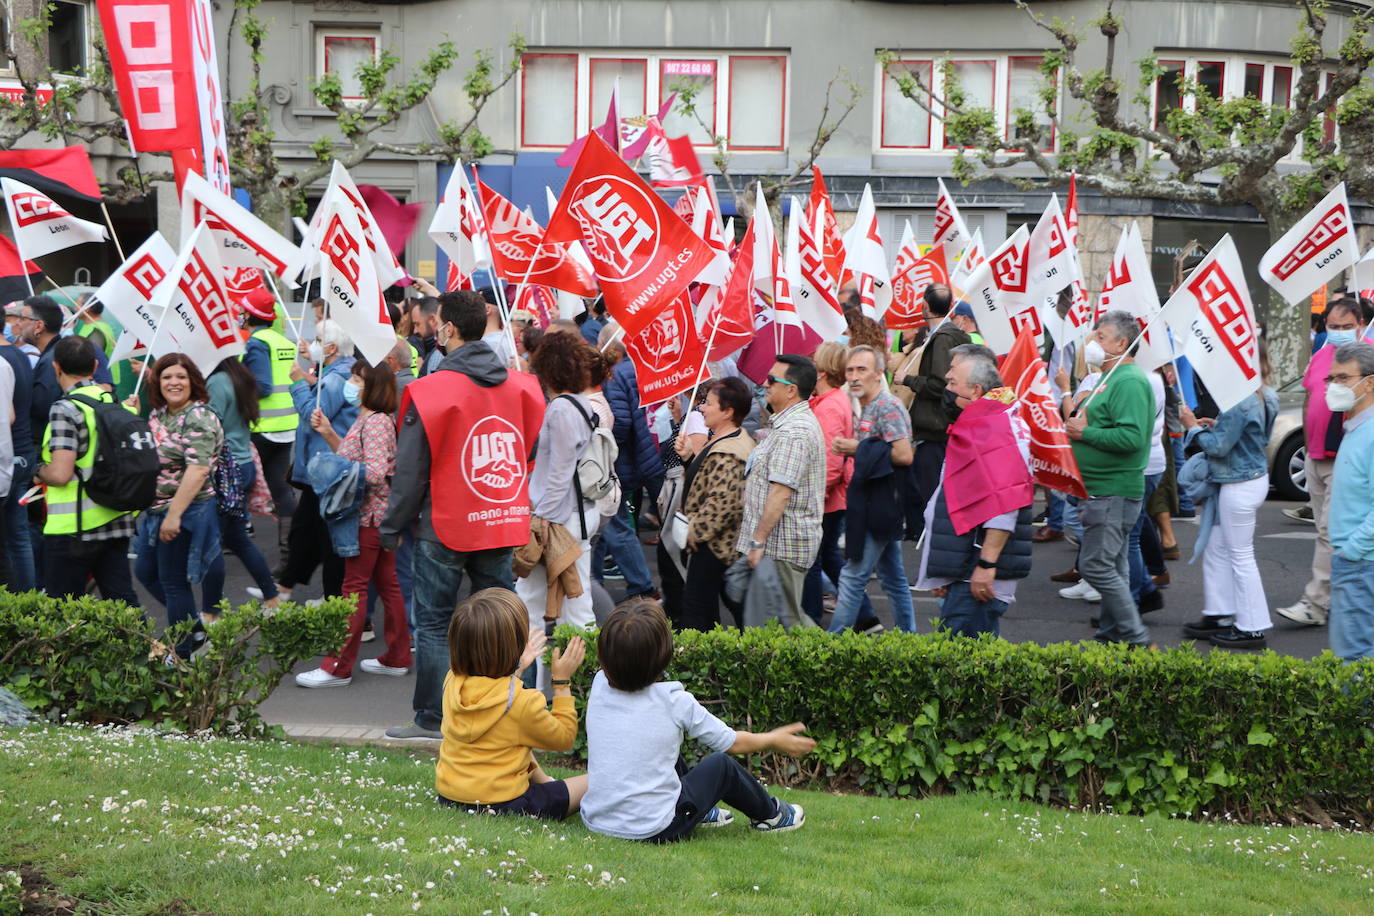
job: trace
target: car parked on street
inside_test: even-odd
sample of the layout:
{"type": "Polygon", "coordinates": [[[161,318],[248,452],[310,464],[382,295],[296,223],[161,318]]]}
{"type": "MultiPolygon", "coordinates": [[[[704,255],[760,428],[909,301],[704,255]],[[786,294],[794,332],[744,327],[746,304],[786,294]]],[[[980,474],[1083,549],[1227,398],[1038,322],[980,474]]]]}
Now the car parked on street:
{"type": "Polygon", "coordinates": [[[1305,476],[1306,453],[1303,426],[1303,404],[1305,392],[1299,378],[1277,389],[1280,407],[1266,451],[1270,469],[1270,483],[1275,495],[1283,500],[1304,501],[1308,499],[1305,476]]]}

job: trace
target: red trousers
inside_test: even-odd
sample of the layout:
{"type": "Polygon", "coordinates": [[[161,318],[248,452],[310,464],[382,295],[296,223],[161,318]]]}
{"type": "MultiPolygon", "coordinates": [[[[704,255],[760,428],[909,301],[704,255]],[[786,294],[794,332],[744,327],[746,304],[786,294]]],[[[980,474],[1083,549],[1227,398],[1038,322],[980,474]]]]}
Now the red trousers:
{"type": "Polygon", "coordinates": [[[381,548],[378,527],[359,527],[359,556],[346,558],[342,591],[344,595],[355,597],[356,609],[350,619],[346,641],[337,656],[324,658],[321,667],[324,671],[337,677],[350,677],[356,660],[366,619],[366,605],[369,583],[374,584],[384,607],[384,631],[387,649],[377,660],[388,667],[409,668],[412,663],[410,637],[403,600],[397,578],[395,552],[381,548]]]}

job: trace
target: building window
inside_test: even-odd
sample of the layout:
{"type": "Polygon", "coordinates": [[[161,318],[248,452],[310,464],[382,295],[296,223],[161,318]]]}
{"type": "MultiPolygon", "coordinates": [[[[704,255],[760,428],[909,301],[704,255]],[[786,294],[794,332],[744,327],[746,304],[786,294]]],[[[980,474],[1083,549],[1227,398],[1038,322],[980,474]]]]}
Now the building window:
{"type": "Polygon", "coordinates": [[[576,54],[527,54],[522,57],[521,90],[521,144],[526,147],[565,148],[577,138],[578,58],[576,54]]]}
{"type": "Polygon", "coordinates": [[[1197,64],[1196,79],[1200,89],[1215,100],[1221,99],[1223,95],[1225,71],[1225,63],[1216,61],[1202,61],[1197,64]]]}
{"type": "Polygon", "coordinates": [[[731,56],[730,61],[731,75],[729,87],[730,124],[729,144],[732,149],[749,150],[775,150],[784,148],[786,117],[786,58],[773,56],[731,56]]]}
{"type": "MultiPolygon", "coordinates": [[[[933,60],[898,60],[890,65],[887,71],[882,72],[881,111],[879,142],[882,148],[911,149],[926,149],[930,147],[930,112],[903,94],[897,81],[890,71],[912,76],[929,89],[933,83],[934,65],[933,60]]],[[[927,92],[925,102],[930,106],[931,100],[927,92]]]]}
{"type": "Polygon", "coordinates": [[[1270,83],[1271,92],[1269,104],[1287,109],[1291,107],[1291,100],[1293,68],[1289,66],[1272,66],[1270,83]]]}
{"type": "Polygon", "coordinates": [[[647,84],[647,61],[639,59],[593,58],[589,62],[589,114],[594,125],[604,121],[612,93],[618,84],[619,88],[617,114],[618,119],[644,115],[647,84]]]}
{"type": "Polygon", "coordinates": [[[665,117],[665,132],[670,136],[688,135],[696,146],[713,146],[716,133],[725,133],[729,149],[743,151],[772,151],[786,148],[788,57],[774,54],[718,54],[677,50],[670,53],[628,51],[616,57],[561,51],[526,52],[521,75],[520,145],[526,148],[563,148],[604,122],[612,90],[619,81],[619,118],[653,114],[673,95],[675,85],[696,88],[695,109],[704,126],[672,109],[665,117]]]}
{"type": "Polygon", "coordinates": [[[54,72],[78,75],[85,73],[87,63],[87,8],[85,3],[68,0],[53,0],[49,4],[49,18],[48,45],[49,65],[54,72]]]}
{"type": "MultiPolygon", "coordinates": [[[[1033,114],[1035,123],[1041,130],[1046,140],[1040,150],[1051,151],[1054,147],[1054,123],[1041,94],[1046,82],[1040,71],[1043,61],[1043,57],[1011,57],[1008,62],[1008,97],[1006,121],[1006,140],[1018,139],[1016,122],[1018,111],[1028,111],[1033,114]]],[[[1057,86],[1057,80],[1051,79],[1051,85],[1057,86]]]]}
{"type": "Polygon", "coordinates": [[[1178,60],[1160,60],[1159,64],[1163,71],[1156,81],[1155,92],[1155,104],[1156,108],[1154,122],[1156,130],[1164,128],[1168,111],[1183,108],[1183,92],[1180,84],[1185,70],[1185,62],[1178,60]]]}
{"type": "Polygon", "coordinates": [[[670,136],[689,135],[694,145],[711,145],[718,131],[716,115],[717,75],[717,60],[704,60],[662,59],[659,63],[659,81],[658,104],[660,108],[678,88],[694,89],[693,101],[696,117],[690,118],[675,110],[670,111],[663,123],[665,133],[670,136]]]}
{"type": "MultiPolygon", "coordinates": [[[[953,65],[953,74],[964,96],[964,109],[996,109],[996,60],[954,60],[953,65]]],[[[946,130],[945,147],[952,148],[957,146],[946,130]]]]}
{"type": "Polygon", "coordinates": [[[363,101],[364,91],[358,75],[359,65],[375,62],[379,53],[379,32],[363,30],[329,30],[317,32],[317,71],[321,77],[335,73],[340,81],[343,98],[347,101],[363,101]]]}

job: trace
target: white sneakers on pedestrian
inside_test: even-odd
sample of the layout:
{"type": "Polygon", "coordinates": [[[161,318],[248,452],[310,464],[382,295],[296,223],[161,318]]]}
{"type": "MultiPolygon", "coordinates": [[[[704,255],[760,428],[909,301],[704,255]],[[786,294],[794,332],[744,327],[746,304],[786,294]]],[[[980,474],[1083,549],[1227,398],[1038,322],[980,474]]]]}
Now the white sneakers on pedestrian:
{"type": "Polygon", "coordinates": [[[409,668],[387,666],[376,659],[363,659],[360,663],[361,669],[371,674],[396,677],[404,676],[409,672],[409,668]]]}
{"type": "Polygon", "coordinates": [[[303,688],[347,687],[351,682],[351,677],[339,678],[318,668],[295,675],[296,685],[303,688]]]}
{"type": "Polygon", "coordinates": [[[1101,594],[1085,580],[1081,580],[1070,587],[1059,589],[1059,595],[1064,598],[1074,600],[1082,600],[1091,603],[1097,603],[1101,601],[1101,594]]]}
{"type": "Polygon", "coordinates": [[[1275,609],[1275,614],[1290,622],[1304,626],[1325,626],[1328,621],[1328,612],[1311,605],[1305,597],[1287,607],[1275,609]]]}

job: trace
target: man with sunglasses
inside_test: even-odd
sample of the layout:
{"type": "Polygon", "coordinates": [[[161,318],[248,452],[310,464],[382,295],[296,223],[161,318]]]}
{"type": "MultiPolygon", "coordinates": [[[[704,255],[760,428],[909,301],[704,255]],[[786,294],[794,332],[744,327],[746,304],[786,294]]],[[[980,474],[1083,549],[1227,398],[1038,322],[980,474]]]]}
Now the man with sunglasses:
{"type": "Polygon", "coordinates": [[[1329,636],[1332,652],[1349,663],[1374,656],[1374,453],[1374,423],[1367,422],[1374,416],[1374,347],[1362,341],[1337,346],[1326,383],[1325,401],[1334,414],[1344,414],[1344,433],[1335,461],[1327,520],[1331,551],[1329,636]]]}
{"type": "Polygon", "coordinates": [[[745,503],[737,548],[755,568],[765,555],[773,560],[782,586],[786,615],[783,625],[811,625],[810,618],[801,613],[801,598],[805,576],[816,556],[821,540],[826,461],[823,433],[808,404],[816,384],[816,368],[809,358],[791,354],[779,354],[765,382],[767,407],[773,416],[768,435],[752,454],[746,468],[745,503]]]}

